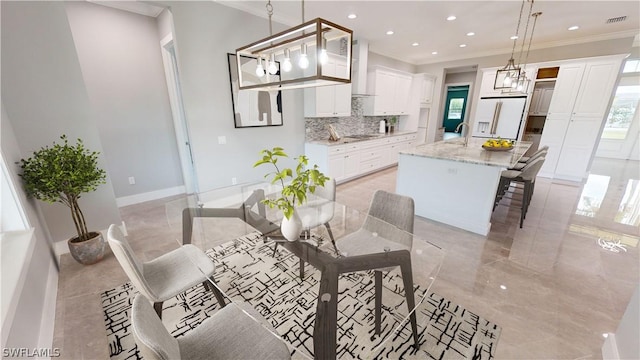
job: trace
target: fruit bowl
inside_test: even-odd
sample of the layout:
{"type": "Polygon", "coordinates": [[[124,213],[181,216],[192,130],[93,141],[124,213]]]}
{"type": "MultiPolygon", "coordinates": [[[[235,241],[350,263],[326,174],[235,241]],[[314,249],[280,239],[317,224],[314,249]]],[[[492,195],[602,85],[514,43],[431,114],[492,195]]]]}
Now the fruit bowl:
{"type": "Polygon", "coordinates": [[[482,145],[482,148],[488,151],[509,151],[513,149],[513,145],[509,147],[490,147],[482,145]]]}

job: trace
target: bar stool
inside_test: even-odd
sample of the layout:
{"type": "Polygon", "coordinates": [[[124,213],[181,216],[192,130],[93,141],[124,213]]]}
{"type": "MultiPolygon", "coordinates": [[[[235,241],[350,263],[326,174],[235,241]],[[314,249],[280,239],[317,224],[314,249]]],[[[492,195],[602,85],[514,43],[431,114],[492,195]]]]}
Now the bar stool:
{"type": "MultiPolygon", "coordinates": [[[[508,191],[512,182],[521,183],[523,191],[522,192],[521,205],[520,228],[522,228],[524,219],[525,219],[535,186],[535,180],[538,173],[544,162],[545,156],[541,156],[529,162],[520,170],[506,170],[502,172],[495,198],[494,210],[508,191]]],[[[514,188],[514,191],[511,191],[512,196],[509,198],[514,200],[513,195],[516,193],[514,188]]],[[[518,188],[516,184],[516,189],[518,188]]]]}
{"type": "Polygon", "coordinates": [[[524,156],[512,167],[508,169],[510,170],[522,170],[526,164],[533,161],[541,156],[546,156],[549,147],[545,145],[536,151],[535,153],[528,157],[524,156]]]}

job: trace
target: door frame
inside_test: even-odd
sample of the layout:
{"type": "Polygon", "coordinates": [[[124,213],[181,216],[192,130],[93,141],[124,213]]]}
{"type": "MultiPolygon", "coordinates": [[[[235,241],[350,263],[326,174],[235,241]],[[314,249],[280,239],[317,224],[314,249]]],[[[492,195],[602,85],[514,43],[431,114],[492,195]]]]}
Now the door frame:
{"type": "MultiPolygon", "coordinates": [[[[440,111],[439,118],[439,127],[443,127],[443,123],[444,115],[447,103],[447,95],[450,87],[469,86],[468,94],[467,97],[466,110],[462,121],[469,123],[468,120],[470,115],[472,103],[473,93],[474,88],[473,86],[473,82],[458,82],[456,83],[446,83],[443,88],[444,90],[443,97],[444,101],[441,101],[440,111]]],[[[468,128],[466,131],[470,131],[468,128]]]]}
{"type": "Polygon", "coordinates": [[[177,65],[177,57],[175,44],[172,33],[170,33],[160,41],[163,62],[173,120],[176,139],[186,194],[197,193],[199,188],[197,179],[188,126],[186,119],[182,94],[181,92],[179,76],[177,65]]]}

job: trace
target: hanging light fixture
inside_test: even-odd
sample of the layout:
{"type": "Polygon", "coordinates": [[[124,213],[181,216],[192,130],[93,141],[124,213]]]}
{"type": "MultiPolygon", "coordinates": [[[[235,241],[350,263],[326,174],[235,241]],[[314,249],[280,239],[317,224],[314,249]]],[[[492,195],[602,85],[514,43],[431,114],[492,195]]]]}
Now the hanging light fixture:
{"type": "Polygon", "coordinates": [[[511,89],[513,81],[517,81],[520,75],[520,67],[515,65],[514,54],[519,32],[525,0],[523,0],[521,5],[520,12],[515,35],[513,38],[513,43],[511,55],[506,66],[498,70],[494,82],[494,89],[511,89]]]}
{"type": "Polygon", "coordinates": [[[519,93],[526,94],[532,80],[527,77],[526,68],[528,62],[528,58],[536,25],[538,16],[542,15],[542,12],[533,13],[533,8],[534,0],[526,0],[530,2],[529,13],[527,17],[527,21],[525,26],[525,30],[518,60],[519,60],[518,67],[522,68],[517,80],[512,83],[511,89],[503,90],[503,92],[512,93],[519,93]],[[532,17],[534,19],[530,34],[529,31],[529,24],[532,17]],[[526,54],[524,49],[527,42],[527,36],[529,36],[526,54]],[[524,61],[521,62],[524,53],[524,61]]]}
{"type": "Polygon", "coordinates": [[[269,0],[266,7],[269,19],[270,36],[239,48],[235,51],[238,70],[239,90],[281,90],[351,83],[352,43],[352,31],[342,26],[320,18],[304,22],[304,0],[302,0],[302,24],[276,34],[272,34],[272,20],[273,8],[269,0]],[[336,63],[336,68],[343,69],[340,73],[331,72],[331,76],[323,73],[323,65],[330,59],[336,63]],[[258,75],[260,67],[264,75],[256,77],[253,73],[258,75]],[[291,62],[295,59],[297,67],[291,62]],[[264,58],[265,66],[261,65],[264,58]]]}
{"type": "MultiPolygon", "coordinates": [[[[541,12],[535,12],[529,16],[534,18],[534,20],[530,36],[525,58],[524,62],[523,71],[518,81],[518,84],[516,90],[523,93],[527,93],[530,85],[531,81],[526,75],[526,73],[524,70],[526,67],[530,50],[533,37],[538,17],[543,14],[541,12]]],[[[532,4],[533,6],[533,0],[531,0],[532,4]]]]}

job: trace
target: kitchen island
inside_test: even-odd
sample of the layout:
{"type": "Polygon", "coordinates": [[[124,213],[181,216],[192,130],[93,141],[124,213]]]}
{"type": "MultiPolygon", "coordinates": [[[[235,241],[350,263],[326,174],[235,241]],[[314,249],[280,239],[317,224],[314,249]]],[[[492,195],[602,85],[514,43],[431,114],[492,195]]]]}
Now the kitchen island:
{"type": "Polygon", "coordinates": [[[411,196],[415,202],[415,213],[420,216],[483,235],[487,235],[491,226],[490,220],[497,188],[501,173],[505,169],[514,166],[529,148],[532,142],[517,141],[511,151],[490,151],[482,149],[482,145],[486,139],[470,138],[466,147],[463,139],[445,140],[400,151],[397,175],[396,193],[411,196]]]}

